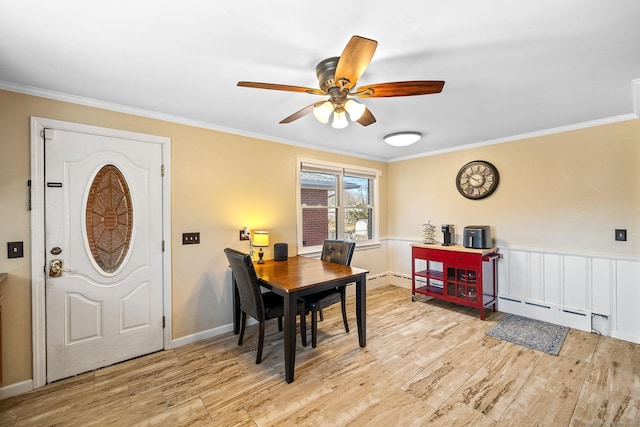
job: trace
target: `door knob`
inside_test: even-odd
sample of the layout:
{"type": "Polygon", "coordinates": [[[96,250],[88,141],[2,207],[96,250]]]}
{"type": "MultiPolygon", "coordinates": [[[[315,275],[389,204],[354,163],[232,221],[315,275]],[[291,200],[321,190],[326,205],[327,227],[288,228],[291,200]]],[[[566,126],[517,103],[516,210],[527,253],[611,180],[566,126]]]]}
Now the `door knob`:
{"type": "Polygon", "coordinates": [[[50,265],[49,276],[52,277],[60,277],[63,271],[66,272],[70,272],[70,270],[66,269],[63,268],[63,260],[59,259],[54,259],[50,261],[50,265]]]}

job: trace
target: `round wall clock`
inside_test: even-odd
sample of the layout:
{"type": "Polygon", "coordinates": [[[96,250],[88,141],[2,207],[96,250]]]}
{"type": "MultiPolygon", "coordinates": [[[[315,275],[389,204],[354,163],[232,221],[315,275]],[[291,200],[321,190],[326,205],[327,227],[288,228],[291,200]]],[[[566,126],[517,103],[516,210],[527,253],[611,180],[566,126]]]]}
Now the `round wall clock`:
{"type": "Polygon", "coordinates": [[[475,200],[485,198],[491,195],[497,188],[499,180],[499,176],[498,171],[494,165],[486,161],[477,160],[468,163],[463,166],[458,173],[456,179],[456,186],[459,192],[466,198],[475,200]]]}

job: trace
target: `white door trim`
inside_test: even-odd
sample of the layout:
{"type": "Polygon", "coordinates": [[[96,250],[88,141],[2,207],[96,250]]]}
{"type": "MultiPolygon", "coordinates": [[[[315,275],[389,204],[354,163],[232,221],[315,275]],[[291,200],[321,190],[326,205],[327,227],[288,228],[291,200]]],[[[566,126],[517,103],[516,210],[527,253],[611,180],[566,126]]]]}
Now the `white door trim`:
{"type": "Polygon", "coordinates": [[[45,251],[44,170],[44,146],[41,134],[45,128],[50,128],[110,137],[133,139],[162,145],[162,160],[164,167],[162,205],[163,216],[162,225],[165,248],[163,255],[163,310],[165,318],[165,326],[163,334],[164,349],[170,349],[172,341],[171,332],[172,328],[171,307],[171,269],[170,196],[171,170],[170,166],[171,152],[171,138],[118,130],[31,116],[31,251],[32,319],[33,389],[46,385],[46,315],[45,292],[45,251]]]}

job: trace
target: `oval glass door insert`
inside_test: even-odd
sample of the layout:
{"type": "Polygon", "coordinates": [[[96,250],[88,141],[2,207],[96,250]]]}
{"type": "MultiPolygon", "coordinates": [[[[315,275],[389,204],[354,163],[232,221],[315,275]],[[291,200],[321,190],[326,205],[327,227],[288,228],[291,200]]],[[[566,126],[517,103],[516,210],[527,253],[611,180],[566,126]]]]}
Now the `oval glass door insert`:
{"type": "Polygon", "coordinates": [[[130,248],[133,229],[133,207],[129,187],[121,171],[115,165],[104,165],[96,175],[90,187],[87,198],[85,215],[86,235],[91,254],[96,264],[106,273],[115,273],[125,260],[130,248]]]}

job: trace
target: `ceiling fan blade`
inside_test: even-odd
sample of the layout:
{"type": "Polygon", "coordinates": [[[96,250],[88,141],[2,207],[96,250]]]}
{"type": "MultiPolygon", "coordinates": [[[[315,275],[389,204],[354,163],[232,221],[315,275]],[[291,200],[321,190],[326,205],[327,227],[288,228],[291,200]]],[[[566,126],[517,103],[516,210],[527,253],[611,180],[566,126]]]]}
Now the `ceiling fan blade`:
{"type": "Polygon", "coordinates": [[[239,81],[236,86],[254,88],[295,92],[307,93],[321,95],[326,95],[326,93],[318,89],[296,86],[277,84],[255,82],[239,81]]]}
{"type": "Polygon", "coordinates": [[[363,126],[367,126],[376,122],[375,118],[369,109],[365,107],[365,111],[361,117],[356,121],[363,126]]]}
{"type": "Polygon", "coordinates": [[[326,101],[320,101],[303,108],[279,122],[280,124],[284,124],[289,123],[305,116],[313,112],[314,108],[324,103],[326,101]]]}
{"type": "Polygon", "coordinates": [[[369,85],[357,88],[357,91],[350,94],[352,96],[356,96],[361,98],[384,97],[413,96],[418,95],[433,94],[441,92],[445,83],[444,81],[404,81],[400,82],[394,82],[369,85]]]}
{"type": "Polygon", "coordinates": [[[336,68],[334,80],[338,83],[340,79],[344,79],[348,81],[345,85],[346,88],[352,88],[364,72],[371,61],[377,46],[377,41],[358,36],[353,36],[345,48],[339,60],[336,68]]]}

